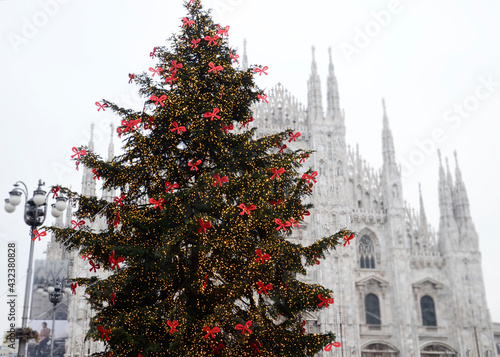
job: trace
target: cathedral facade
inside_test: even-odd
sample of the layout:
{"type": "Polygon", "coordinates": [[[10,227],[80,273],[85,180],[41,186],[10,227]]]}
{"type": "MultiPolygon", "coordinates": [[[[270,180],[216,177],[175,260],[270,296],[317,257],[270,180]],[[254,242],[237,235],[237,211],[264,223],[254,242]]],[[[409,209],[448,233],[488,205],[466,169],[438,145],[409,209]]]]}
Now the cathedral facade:
{"type": "MultiPolygon", "coordinates": [[[[367,357],[435,357],[439,356],[472,357],[492,357],[497,355],[492,326],[486,301],[478,239],[470,214],[466,189],[457,162],[453,176],[446,158],[438,167],[440,222],[437,232],[428,225],[421,197],[419,210],[410,209],[403,199],[401,171],[395,159],[395,151],[386,108],[382,104],[382,168],[372,169],[355,150],[346,145],[344,113],[340,106],[338,87],[331,58],[327,80],[326,111],[322,106],[321,84],[313,54],[312,70],[308,83],[307,107],[303,106],[282,86],[278,85],[267,93],[269,102],[257,105],[254,111],[254,122],[260,136],[277,132],[289,128],[302,133],[298,143],[286,143],[292,148],[298,147],[316,151],[306,164],[318,171],[318,182],[314,187],[311,201],[315,207],[305,222],[289,239],[308,245],[345,227],[356,232],[357,236],[350,244],[333,251],[317,265],[309,269],[305,281],[318,283],[333,290],[335,303],[320,313],[305,315],[308,333],[333,331],[342,345],[331,352],[321,351],[318,356],[367,357]]],[[[72,296],[68,309],[69,329],[65,356],[80,357],[102,350],[102,343],[84,339],[92,311],[88,307],[82,290],[78,289],[78,294],[72,296]]],[[[71,277],[89,275],[88,262],[72,252],[69,256],[71,277]]],[[[82,195],[97,196],[96,183],[89,169],[83,169],[82,195]]],[[[115,192],[105,191],[101,195],[111,203],[115,192]]],[[[61,218],[58,224],[69,224],[72,212],[70,207],[65,222],[61,218]]],[[[110,160],[115,154],[111,140],[108,156],[110,160]]],[[[105,222],[95,221],[94,230],[105,226],[105,222]]],[[[248,62],[244,54],[242,66],[246,67],[248,62]]],[[[93,149],[92,135],[89,149],[93,149]]]]}

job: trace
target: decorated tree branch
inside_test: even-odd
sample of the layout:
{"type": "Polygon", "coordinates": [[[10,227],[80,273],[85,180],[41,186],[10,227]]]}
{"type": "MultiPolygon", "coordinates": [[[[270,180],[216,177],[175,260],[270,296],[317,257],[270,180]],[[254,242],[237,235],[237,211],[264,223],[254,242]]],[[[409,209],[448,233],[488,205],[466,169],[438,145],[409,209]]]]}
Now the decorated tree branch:
{"type": "Polygon", "coordinates": [[[303,314],[327,308],[334,303],[332,291],[321,286],[302,282],[299,278],[328,251],[353,238],[352,232],[344,230],[304,247],[287,239],[307,217],[313,205],[303,203],[320,178],[315,171],[302,169],[303,162],[311,153],[301,150],[285,150],[287,142],[300,141],[300,133],[288,128],[273,135],[256,138],[255,128],[249,129],[252,118],[251,105],[268,97],[254,84],[254,77],[268,73],[269,67],[257,66],[242,70],[237,63],[238,54],[228,46],[228,28],[214,24],[208,11],[203,10],[199,0],[191,0],[185,4],[188,14],[180,22],[180,33],[170,38],[168,47],[156,47],[149,55],[158,62],[142,74],[129,74],[130,83],[136,84],[145,100],[142,112],[127,109],[105,100],[96,102],[97,110],[113,110],[122,121],[117,131],[123,142],[123,154],[108,162],[86,148],[74,148],[73,160],[92,170],[95,179],[103,179],[103,187],[119,192],[112,202],[63,190],[79,204],[72,228],[50,228],[68,248],[77,250],[83,259],[88,259],[91,274],[104,269],[107,277],[75,278],[72,289],[82,285],[94,312],[87,337],[104,341],[106,346],[103,356],[312,356],[321,350],[338,346],[333,333],[309,333],[304,329],[303,314]],[[106,230],[91,230],[92,220],[104,216],[108,222],[106,230]]]}

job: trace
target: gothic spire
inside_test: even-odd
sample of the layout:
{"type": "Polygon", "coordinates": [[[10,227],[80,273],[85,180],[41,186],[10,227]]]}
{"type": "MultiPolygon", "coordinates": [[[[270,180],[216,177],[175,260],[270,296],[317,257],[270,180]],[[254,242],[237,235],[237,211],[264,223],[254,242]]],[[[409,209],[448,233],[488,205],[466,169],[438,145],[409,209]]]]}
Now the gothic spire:
{"type": "Polygon", "coordinates": [[[385,100],[386,99],[382,98],[383,114],[383,130],[382,134],[383,154],[383,160],[384,166],[397,169],[395,157],[395,150],[394,146],[392,133],[389,127],[389,123],[387,114],[386,109],[385,100]]]}
{"type": "Polygon", "coordinates": [[[319,76],[317,72],[317,67],[315,59],[315,49],[313,45],[312,50],[312,58],[311,73],[308,82],[308,120],[310,124],[315,123],[323,123],[323,111],[322,104],[321,85],[319,76]]]}
{"type": "Polygon", "coordinates": [[[243,47],[242,64],[242,70],[245,71],[248,69],[248,62],[247,51],[247,47],[246,49],[247,44],[246,37],[243,41],[243,47]]]}
{"type": "Polygon", "coordinates": [[[454,215],[453,209],[452,186],[450,186],[451,176],[448,166],[446,175],[444,170],[440,152],[438,149],[439,163],[439,183],[438,187],[439,197],[440,217],[439,234],[439,244],[442,252],[450,252],[456,249],[458,245],[458,229],[454,215]]]}
{"type": "Polygon", "coordinates": [[[455,208],[457,215],[457,220],[460,226],[468,223],[471,217],[470,214],[469,204],[468,197],[466,190],[465,185],[463,181],[461,171],[459,165],[457,156],[457,152],[455,150],[454,155],[456,164],[455,173],[455,177],[456,181],[455,184],[456,204],[455,208]]]}
{"type": "Polygon", "coordinates": [[[339,126],[344,126],[344,119],[341,113],[337,80],[334,72],[334,68],[332,59],[331,48],[329,48],[329,72],[327,80],[327,109],[326,118],[328,122],[335,122],[339,126]]]}
{"type": "MultiPolygon", "coordinates": [[[[96,197],[96,184],[93,178],[93,174],[89,168],[85,167],[83,168],[82,185],[82,195],[92,197],[96,197]]],[[[95,124],[92,122],[91,127],[90,139],[89,142],[88,147],[90,151],[94,151],[94,130],[95,124]]]]}
{"type": "Polygon", "coordinates": [[[429,235],[428,223],[427,222],[424,206],[422,192],[420,182],[419,185],[419,189],[420,217],[419,228],[420,234],[423,239],[428,239],[429,235]]]}

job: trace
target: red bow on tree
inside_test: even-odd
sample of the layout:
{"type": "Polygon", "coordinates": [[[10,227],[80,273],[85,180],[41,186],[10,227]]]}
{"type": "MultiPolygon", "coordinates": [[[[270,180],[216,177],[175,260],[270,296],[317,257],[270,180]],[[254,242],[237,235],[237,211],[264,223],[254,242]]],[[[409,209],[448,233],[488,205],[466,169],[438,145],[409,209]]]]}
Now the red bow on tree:
{"type": "Polygon", "coordinates": [[[243,122],[242,123],[239,129],[242,129],[244,127],[248,127],[249,123],[250,123],[255,120],[252,118],[250,118],[248,119],[243,122]]]}
{"type": "Polygon", "coordinates": [[[317,180],[315,178],[318,174],[315,170],[311,175],[305,174],[302,175],[302,179],[307,180],[308,183],[311,183],[311,179],[314,183],[317,183],[317,180]]]}
{"type": "Polygon", "coordinates": [[[305,159],[309,157],[309,154],[304,154],[300,156],[299,164],[300,163],[306,162],[305,161],[305,159]]]}
{"type": "Polygon", "coordinates": [[[116,206],[122,207],[123,205],[123,200],[125,199],[125,195],[122,194],[120,197],[116,197],[114,198],[114,202],[116,202],[116,206]]]}
{"type": "Polygon", "coordinates": [[[209,45],[217,45],[216,39],[217,41],[219,37],[218,35],[213,35],[215,36],[211,37],[207,35],[204,39],[209,42],[209,45]]]}
{"type": "Polygon", "coordinates": [[[264,66],[261,70],[261,68],[255,68],[254,71],[255,73],[259,73],[260,77],[264,72],[265,75],[269,75],[268,74],[266,71],[270,68],[268,66],[264,66]]]}
{"type": "Polygon", "coordinates": [[[80,150],[80,151],[75,147],[73,147],[72,150],[75,154],[70,157],[73,158],[76,156],[77,156],[77,160],[80,160],[81,156],[84,156],[88,153],[84,150],[80,150]]]}
{"type": "Polygon", "coordinates": [[[226,135],[228,132],[228,130],[232,130],[234,129],[233,125],[229,124],[231,125],[223,125],[223,129],[226,135]]]}
{"type": "Polygon", "coordinates": [[[195,21],[193,20],[189,20],[188,18],[184,17],[182,19],[183,23],[182,27],[186,26],[190,27],[195,24],[195,21]]]}
{"type": "Polygon", "coordinates": [[[329,304],[333,304],[334,303],[334,299],[332,298],[325,298],[320,294],[319,293],[318,297],[322,302],[317,305],[320,307],[322,307],[324,304],[327,309],[329,306],[329,304]]]}
{"type": "Polygon", "coordinates": [[[137,129],[142,120],[139,118],[140,119],[130,120],[128,123],[126,120],[122,120],[121,124],[125,127],[125,128],[119,131],[120,136],[121,138],[121,134],[129,131],[131,132],[136,129],[137,129]]]}
{"type": "Polygon", "coordinates": [[[243,210],[242,211],[241,213],[240,211],[240,215],[244,215],[245,213],[249,215],[250,215],[252,210],[256,210],[256,206],[252,204],[249,206],[248,207],[244,204],[240,204],[238,207],[243,210]]]}
{"type": "Polygon", "coordinates": [[[158,199],[160,200],[155,200],[154,198],[150,198],[149,201],[149,203],[153,204],[155,209],[158,208],[160,208],[161,211],[163,209],[162,204],[164,204],[165,200],[162,198],[158,199]]]}
{"type": "Polygon", "coordinates": [[[90,252],[89,254],[82,255],[81,258],[84,260],[89,259],[91,256],[90,252]]]}
{"type": "Polygon", "coordinates": [[[129,75],[129,82],[128,82],[129,84],[132,83],[133,79],[135,79],[135,74],[133,74],[129,73],[128,77],[129,75]]]}
{"type": "Polygon", "coordinates": [[[150,100],[154,101],[156,105],[161,104],[162,108],[164,105],[163,101],[167,99],[167,96],[165,95],[163,95],[158,98],[157,96],[153,95],[150,98],[150,100]]]}
{"type": "Polygon", "coordinates": [[[106,107],[107,108],[110,106],[106,103],[102,104],[99,102],[95,102],[95,105],[99,107],[97,111],[100,111],[102,109],[104,112],[106,107]]]}
{"type": "Polygon", "coordinates": [[[118,213],[117,216],[113,222],[113,224],[115,227],[119,227],[118,226],[120,223],[120,213],[118,213]]]}
{"type": "Polygon", "coordinates": [[[230,53],[229,55],[230,57],[233,61],[234,64],[234,62],[239,63],[238,58],[239,60],[239,56],[238,54],[234,55],[230,53]]]}
{"type": "Polygon", "coordinates": [[[173,193],[173,190],[180,187],[179,186],[177,183],[171,184],[171,183],[167,181],[165,184],[166,188],[165,192],[167,193],[169,192],[173,193]]]}
{"type": "Polygon", "coordinates": [[[218,109],[217,107],[213,109],[213,112],[208,112],[204,113],[204,117],[207,118],[211,118],[211,122],[212,121],[215,119],[220,119],[221,117],[216,114],[220,112],[219,107],[218,109]]]}
{"type": "Polygon", "coordinates": [[[115,259],[115,251],[112,251],[112,255],[108,258],[108,260],[110,264],[111,269],[113,270],[116,268],[120,268],[119,263],[121,263],[124,261],[123,257],[120,257],[115,259]]]}
{"type": "Polygon", "coordinates": [[[305,327],[307,323],[305,319],[302,323],[302,328],[301,333],[302,335],[305,334],[306,330],[305,327]]]}
{"type": "Polygon", "coordinates": [[[222,183],[224,183],[228,182],[228,177],[226,176],[220,177],[219,174],[216,174],[212,177],[217,181],[213,183],[214,188],[218,183],[219,187],[222,187],[222,183]]]}
{"type": "Polygon", "coordinates": [[[250,346],[255,350],[253,351],[257,354],[261,354],[261,351],[258,349],[261,347],[261,343],[260,342],[252,343],[254,342],[250,343],[250,346]]]}
{"type": "Polygon", "coordinates": [[[100,174],[99,176],[96,169],[92,169],[92,173],[94,174],[93,178],[94,180],[96,179],[100,180],[100,174]]]}
{"type": "Polygon", "coordinates": [[[57,185],[55,188],[54,186],[51,190],[51,193],[53,193],[53,199],[58,196],[58,191],[59,193],[60,189],[57,185]]]}
{"type": "Polygon", "coordinates": [[[214,74],[217,74],[218,71],[223,71],[223,67],[221,65],[215,66],[215,65],[212,61],[211,63],[210,61],[209,66],[211,69],[208,70],[209,73],[214,72],[214,74]]]}
{"type": "Polygon", "coordinates": [[[193,39],[191,40],[192,48],[195,49],[197,48],[199,43],[200,43],[201,39],[193,39]]]}
{"type": "Polygon", "coordinates": [[[112,305],[115,305],[115,300],[117,295],[115,295],[117,294],[113,292],[111,295],[112,299],[112,305]]]}
{"type": "Polygon", "coordinates": [[[246,325],[238,324],[235,326],[236,330],[241,330],[241,331],[243,335],[247,332],[250,334],[253,332],[248,328],[252,325],[252,321],[248,321],[244,324],[246,325]]]}
{"type": "Polygon", "coordinates": [[[345,246],[347,245],[345,244],[350,245],[350,241],[355,238],[354,234],[351,234],[348,238],[347,234],[346,236],[344,236],[345,243],[344,241],[344,246],[345,246]]]}
{"type": "Polygon", "coordinates": [[[286,150],[287,146],[285,143],[283,146],[279,146],[279,153],[283,153],[284,151],[285,148],[286,150]]]}
{"type": "Polygon", "coordinates": [[[101,325],[99,326],[98,327],[98,331],[101,332],[101,338],[105,338],[108,342],[109,340],[109,336],[107,335],[111,333],[111,329],[109,330],[103,329],[105,328],[101,325]]]}
{"type": "Polygon", "coordinates": [[[144,124],[144,129],[151,129],[149,128],[153,129],[154,127],[154,117],[150,117],[148,120],[148,121],[149,122],[144,124]]]}
{"type": "Polygon", "coordinates": [[[324,349],[326,351],[331,351],[332,347],[340,347],[341,345],[341,343],[339,342],[333,342],[335,343],[331,343],[325,346],[324,349]]]}
{"type": "Polygon", "coordinates": [[[78,285],[77,283],[71,283],[70,288],[71,286],[72,294],[75,294],[76,296],[76,289],[78,285]]]}
{"type": "Polygon", "coordinates": [[[294,134],[292,133],[294,132],[290,132],[289,134],[291,138],[290,137],[289,142],[292,142],[292,140],[295,142],[297,138],[298,138],[302,135],[300,134],[302,133],[298,132],[294,134]]]}
{"type": "Polygon", "coordinates": [[[96,272],[98,268],[99,270],[100,268],[100,264],[96,263],[98,264],[94,263],[94,261],[93,260],[89,260],[89,265],[90,263],[91,267],[89,270],[90,271],[94,270],[92,271],[96,272]]]}
{"type": "Polygon", "coordinates": [[[300,225],[299,222],[301,221],[295,221],[292,217],[290,220],[290,223],[296,227],[299,227],[300,229],[300,225]]]}
{"type": "Polygon", "coordinates": [[[179,326],[179,322],[176,320],[172,321],[168,320],[167,323],[167,324],[170,328],[170,332],[171,334],[175,332],[177,332],[177,327],[179,326]]]}
{"type": "Polygon", "coordinates": [[[200,228],[198,229],[198,233],[201,233],[203,231],[205,233],[206,233],[206,229],[211,228],[212,226],[210,222],[204,222],[203,219],[200,218],[198,221],[200,228]]]}
{"type": "Polygon", "coordinates": [[[84,220],[80,220],[78,223],[76,220],[72,220],[71,223],[71,224],[75,225],[73,227],[73,229],[77,229],[78,227],[80,230],[85,223],[85,221],[84,220]]]}
{"type": "Polygon", "coordinates": [[[271,258],[269,254],[263,254],[261,250],[259,249],[258,249],[255,251],[258,257],[258,258],[254,260],[257,262],[260,260],[262,264],[264,264],[266,260],[270,260],[271,258]]]}
{"type": "Polygon", "coordinates": [[[38,230],[34,229],[33,232],[33,239],[31,240],[35,241],[38,238],[39,241],[41,241],[41,237],[43,237],[47,235],[48,234],[44,231],[45,232],[38,232],[38,230]]]}
{"type": "Polygon", "coordinates": [[[271,172],[273,172],[273,175],[271,176],[271,180],[274,179],[280,179],[280,177],[279,175],[283,174],[285,171],[284,167],[279,169],[273,168],[272,167],[271,172]]]}
{"type": "Polygon", "coordinates": [[[281,220],[277,218],[276,217],[275,222],[277,225],[278,223],[278,227],[276,229],[278,232],[281,229],[283,229],[284,232],[286,232],[286,227],[290,227],[291,225],[292,224],[288,221],[285,221],[285,223],[281,222],[281,220]]]}
{"type": "Polygon", "coordinates": [[[208,333],[203,337],[206,339],[210,336],[213,338],[215,338],[214,334],[220,332],[220,328],[219,327],[215,327],[211,329],[209,326],[206,326],[202,329],[208,333]]]}
{"type": "Polygon", "coordinates": [[[220,25],[215,25],[219,28],[218,33],[218,34],[223,35],[229,36],[228,35],[228,31],[230,28],[230,26],[229,25],[225,27],[222,28],[220,25]]]}
{"type": "Polygon", "coordinates": [[[176,62],[178,61],[174,60],[171,62],[172,66],[170,69],[172,76],[175,76],[177,74],[177,70],[183,67],[182,63],[178,63],[176,62]]]}
{"type": "Polygon", "coordinates": [[[171,76],[167,77],[166,76],[165,83],[168,83],[173,84],[173,82],[177,80],[177,79],[173,73],[171,76]]]}
{"type": "Polygon", "coordinates": [[[309,211],[305,211],[301,216],[301,220],[304,220],[304,216],[310,216],[310,212],[309,211]]]}
{"type": "Polygon", "coordinates": [[[155,46],[152,52],[150,52],[150,56],[151,58],[155,58],[156,56],[156,48],[155,46]]]}
{"type": "Polygon", "coordinates": [[[188,162],[188,166],[191,167],[190,171],[197,171],[200,169],[197,166],[201,164],[201,159],[197,160],[194,164],[192,161],[192,160],[188,162]]]}
{"type": "Polygon", "coordinates": [[[179,126],[177,122],[173,121],[175,122],[172,122],[172,126],[175,128],[170,130],[172,132],[177,131],[177,134],[182,134],[182,132],[186,132],[187,131],[185,126],[179,126]]]}
{"type": "Polygon", "coordinates": [[[165,70],[161,67],[155,68],[157,69],[151,67],[150,66],[149,71],[153,72],[152,76],[154,77],[156,73],[157,74],[160,76],[162,71],[163,71],[165,70]]]}
{"type": "Polygon", "coordinates": [[[220,343],[216,346],[211,345],[210,347],[213,349],[212,354],[213,355],[217,354],[217,355],[221,353],[221,352],[225,347],[226,346],[222,343],[220,343]]]}
{"type": "Polygon", "coordinates": [[[268,290],[272,290],[273,288],[271,284],[269,284],[265,285],[262,281],[258,281],[257,284],[261,289],[257,292],[260,294],[262,294],[262,291],[266,296],[268,290]]]}
{"type": "Polygon", "coordinates": [[[262,100],[262,102],[270,103],[269,102],[267,98],[267,95],[257,95],[258,99],[262,100]]]}
{"type": "Polygon", "coordinates": [[[268,202],[272,205],[278,205],[283,202],[283,199],[279,199],[276,201],[271,200],[268,202]]]}

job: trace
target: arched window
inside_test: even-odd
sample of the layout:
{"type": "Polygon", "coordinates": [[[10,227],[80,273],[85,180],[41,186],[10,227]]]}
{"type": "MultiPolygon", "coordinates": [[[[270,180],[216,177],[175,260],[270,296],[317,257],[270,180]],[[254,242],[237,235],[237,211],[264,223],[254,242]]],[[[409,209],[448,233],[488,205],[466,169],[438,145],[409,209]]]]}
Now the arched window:
{"type": "Polygon", "coordinates": [[[375,269],[375,258],[374,260],[375,251],[372,240],[368,235],[363,235],[359,242],[359,250],[360,268],[365,269],[375,269]]]}
{"type": "Polygon", "coordinates": [[[379,300],[377,296],[373,294],[369,294],[365,296],[365,306],[366,324],[369,325],[381,325],[380,310],[379,304],[379,300]]]}
{"type": "Polygon", "coordinates": [[[422,322],[423,326],[437,326],[437,322],[436,317],[434,301],[430,296],[426,295],[421,298],[420,302],[422,318],[422,322]]]}

